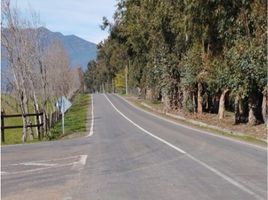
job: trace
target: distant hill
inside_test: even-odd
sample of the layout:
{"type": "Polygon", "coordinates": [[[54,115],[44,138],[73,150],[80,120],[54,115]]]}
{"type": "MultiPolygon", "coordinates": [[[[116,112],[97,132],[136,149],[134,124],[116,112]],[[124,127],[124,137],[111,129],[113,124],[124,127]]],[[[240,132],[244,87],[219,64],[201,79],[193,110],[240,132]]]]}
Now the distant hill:
{"type": "MultiPolygon", "coordinates": [[[[69,56],[70,60],[70,64],[72,68],[74,68],[78,66],[81,66],[84,71],[86,70],[88,62],[92,60],[96,59],[97,51],[97,45],[91,42],[89,42],[85,40],[74,35],[66,35],[66,36],[61,33],[57,32],[53,32],[43,27],[41,27],[36,30],[40,32],[39,37],[40,35],[40,41],[42,42],[42,46],[45,47],[49,46],[53,41],[59,41],[62,45],[66,51],[66,52],[69,56]]],[[[6,61],[2,59],[1,63],[4,68],[6,61]]],[[[7,31],[7,29],[2,29],[2,31],[7,31]]],[[[2,47],[2,52],[4,52],[3,49],[2,47]]]]}
{"type": "Polygon", "coordinates": [[[71,65],[72,67],[81,66],[84,71],[87,67],[88,61],[96,59],[97,52],[97,48],[96,44],[87,41],[74,35],[66,35],[66,36],[61,33],[57,32],[53,32],[43,27],[41,27],[37,30],[41,32],[40,33],[41,41],[44,41],[44,45],[52,42],[56,40],[60,42],[63,46],[70,58],[71,65]]]}

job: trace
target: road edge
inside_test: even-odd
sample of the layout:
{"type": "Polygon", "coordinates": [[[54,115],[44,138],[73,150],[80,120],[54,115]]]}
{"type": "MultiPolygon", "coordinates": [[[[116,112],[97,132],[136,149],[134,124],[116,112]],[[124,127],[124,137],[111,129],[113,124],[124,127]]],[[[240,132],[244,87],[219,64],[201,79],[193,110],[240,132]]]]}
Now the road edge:
{"type": "Polygon", "coordinates": [[[135,104],[124,97],[118,94],[113,94],[117,96],[121,99],[126,102],[130,105],[139,110],[146,113],[158,118],[164,120],[173,124],[197,131],[202,133],[205,134],[223,139],[231,141],[242,144],[253,147],[263,150],[267,151],[267,141],[256,139],[259,143],[243,139],[243,137],[238,135],[234,135],[224,131],[225,130],[219,129],[221,130],[214,130],[216,129],[206,127],[191,123],[191,121],[187,121],[173,116],[173,114],[167,113],[169,114],[163,113],[161,113],[156,110],[153,110],[149,108],[144,110],[145,106],[142,107],[142,105],[140,106],[135,104]],[[223,133],[219,132],[224,132],[224,135],[223,133]],[[187,124],[184,123],[186,122],[187,124]]]}
{"type": "Polygon", "coordinates": [[[161,142],[182,154],[183,154],[186,156],[199,164],[204,167],[211,172],[220,177],[234,186],[235,186],[241,190],[253,196],[257,199],[262,199],[262,197],[261,197],[253,191],[237,181],[231,177],[223,173],[212,166],[209,165],[193,156],[182,149],[170,143],[164,139],[160,137],[155,135],[142,127],[134,122],[120,111],[111,101],[107,96],[105,93],[104,95],[107,100],[116,111],[130,123],[134,125],[135,127],[139,129],[143,132],[152,137],[160,142],[161,142]]]}

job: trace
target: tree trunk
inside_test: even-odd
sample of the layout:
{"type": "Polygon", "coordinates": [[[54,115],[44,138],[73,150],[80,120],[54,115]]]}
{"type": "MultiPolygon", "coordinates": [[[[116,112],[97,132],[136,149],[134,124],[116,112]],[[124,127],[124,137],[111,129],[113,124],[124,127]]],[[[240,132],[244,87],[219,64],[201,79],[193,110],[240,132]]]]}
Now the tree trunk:
{"type": "Polygon", "coordinates": [[[239,124],[240,122],[240,113],[241,115],[240,104],[241,98],[239,94],[237,94],[235,98],[235,124],[239,124]]]}
{"type": "Polygon", "coordinates": [[[193,112],[197,111],[195,109],[195,99],[194,94],[191,94],[191,92],[189,90],[185,89],[183,91],[183,103],[182,101],[183,110],[187,112],[193,112]]]}
{"type": "Polygon", "coordinates": [[[222,120],[224,118],[225,106],[225,96],[228,91],[229,91],[228,89],[224,89],[220,97],[219,105],[218,114],[219,119],[222,120]]]}
{"type": "Polygon", "coordinates": [[[22,93],[20,100],[20,106],[22,117],[23,126],[22,135],[22,141],[23,143],[26,142],[27,138],[27,120],[25,116],[25,98],[23,94],[22,93]]]}
{"type": "Polygon", "coordinates": [[[183,104],[182,102],[183,106],[183,110],[186,111],[190,111],[188,104],[190,96],[189,91],[188,90],[184,88],[183,91],[183,104]]]}
{"type": "Polygon", "coordinates": [[[209,97],[207,97],[205,101],[205,108],[207,112],[211,111],[209,109],[209,97]]]}
{"type": "Polygon", "coordinates": [[[202,85],[199,81],[198,86],[198,91],[197,104],[198,102],[197,108],[197,112],[200,114],[204,113],[203,112],[203,99],[202,95],[203,89],[202,85]]]}
{"type": "Polygon", "coordinates": [[[112,93],[116,93],[115,92],[114,79],[113,80],[112,78],[112,93]]]}
{"type": "Polygon", "coordinates": [[[267,88],[265,88],[263,92],[261,93],[263,93],[262,108],[262,115],[264,123],[267,124],[267,120],[268,116],[267,118],[268,110],[268,103],[267,92],[267,88]]]}
{"type": "Polygon", "coordinates": [[[170,110],[170,99],[168,95],[167,94],[163,94],[162,99],[162,100],[164,107],[164,112],[166,112],[170,110]]]}
{"type": "Polygon", "coordinates": [[[43,115],[40,117],[42,117],[43,125],[43,130],[42,131],[43,135],[47,135],[48,137],[49,122],[49,114],[45,111],[47,110],[43,110],[43,115]]]}
{"type": "Polygon", "coordinates": [[[125,90],[127,96],[128,94],[128,67],[126,64],[125,71],[125,90]]]}
{"type": "Polygon", "coordinates": [[[250,125],[254,125],[256,122],[256,117],[255,119],[253,108],[251,104],[249,104],[249,108],[248,123],[250,125]]]}
{"type": "Polygon", "coordinates": [[[22,142],[25,143],[27,139],[27,130],[26,129],[27,121],[25,116],[22,116],[23,128],[22,138],[22,142]]]}
{"type": "Polygon", "coordinates": [[[244,113],[244,109],[243,104],[241,97],[240,98],[238,104],[239,110],[240,122],[241,120],[241,119],[244,113]]]}
{"type": "MultiPolygon", "coordinates": [[[[32,140],[34,139],[34,132],[32,127],[28,127],[30,128],[27,128],[29,136],[29,139],[32,140]]],[[[30,117],[26,117],[26,124],[32,125],[32,121],[30,117]]],[[[25,108],[25,113],[28,114],[30,109],[28,100],[27,102],[26,109],[25,108]]]]}
{"type": "Polygon", "coordinates": [[[196,105],[196,101],[195,94],[193,91],[192,96],[192,100],[193,108],[193,112],[196,113],[197,112],[196,105]]]}
{"type": "Polygon", "coordinates": [[[254,111],[255,110],[255,106],[254,101],[252,97],[250,97],[249,100],[248,105],[249,109],[248,120],[248,124],[251,125],[255,125],[256,123],[256,119],[254,111]]]}
{"type": "Polygon", "coordinates": [[[147,87],[145,97],[146,99],[151,101],[154,100],[154,90],[151,88],[147,87]]]}
{"type": "MultiPolygon", "coordinates": [[[[37,98],[35,92],[33,91],[34,106],[35,113],[39,113],[40,111],[37,98]]],[[[40,136],[41,138],[41,131],[40,131],[41,129],[37,127],[36,126],[36,131],[38,139],[40,136]]],[[[41,117],[43,116],[39,116],[35,118],[36,122],[36,124],[41,124],[41,117]]]]}

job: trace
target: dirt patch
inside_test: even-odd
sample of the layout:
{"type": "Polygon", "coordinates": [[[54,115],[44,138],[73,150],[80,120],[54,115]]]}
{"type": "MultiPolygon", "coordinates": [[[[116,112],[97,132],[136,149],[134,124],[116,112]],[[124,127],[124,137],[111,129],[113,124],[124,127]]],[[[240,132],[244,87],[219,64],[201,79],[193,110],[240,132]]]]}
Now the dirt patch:
{"type": "MultiPolygon", "coordinates": [[[[227,111],[225,117],[223,120],[219,120],[217,114],[206,113],[202,114],[203,115],[197,114],[187,113],[179,111],[169,111],[169,113],[180,116],[186,118],[186,120],[193,120],[201,122],[209,125],[216,126],[223,129],[224,130],[228,129],[229,131],[234,132],[243,133],[243,134],[257,138],[263,139],[267,139],[267,126],[264,124],[262,124],[251,126],[243,123],[235,125],[234,122],[234,113],[228,112],[227,111]]],[[[129,97],[124,97],[128,100],[136,104],[142,105],[140,104],[144,103],[148,105],[149,105],[147,109],[150,107],[156,110],[161,113],[165,113],[163,104],[159,103],[160,102],[154,103],[150,102],[150,101],[139,99],[135,97],[131,96],[127,96],[129,97]]]]}
{"type": "Polygon", "coordinates": [[[60,139],[64,140],[65,139],[72,139],[81,137],[86,135],[86,132],[81,132],[83,133],[77,132],[74,133],[65,135],[63,135],[60,139]]]}

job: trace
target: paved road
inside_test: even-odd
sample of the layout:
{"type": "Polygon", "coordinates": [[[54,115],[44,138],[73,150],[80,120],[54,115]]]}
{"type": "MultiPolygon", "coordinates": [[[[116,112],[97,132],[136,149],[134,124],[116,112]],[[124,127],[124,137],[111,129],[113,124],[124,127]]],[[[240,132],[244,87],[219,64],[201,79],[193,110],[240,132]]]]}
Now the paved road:
{"type": "Polygon", "coordinates": [[[267,158],[265,149],[221,138],[169,122],[144,112],[132,106],[116,95],[95,94],[93,97],[94,101],[94,125],[90,136],[71,140],[50,142],[36,144],[2,147],[2,199],[85,199],[96,200],[154,199],[213,200],[238,200],[267,199],[267,173],[266,168],[267,158]]]}

